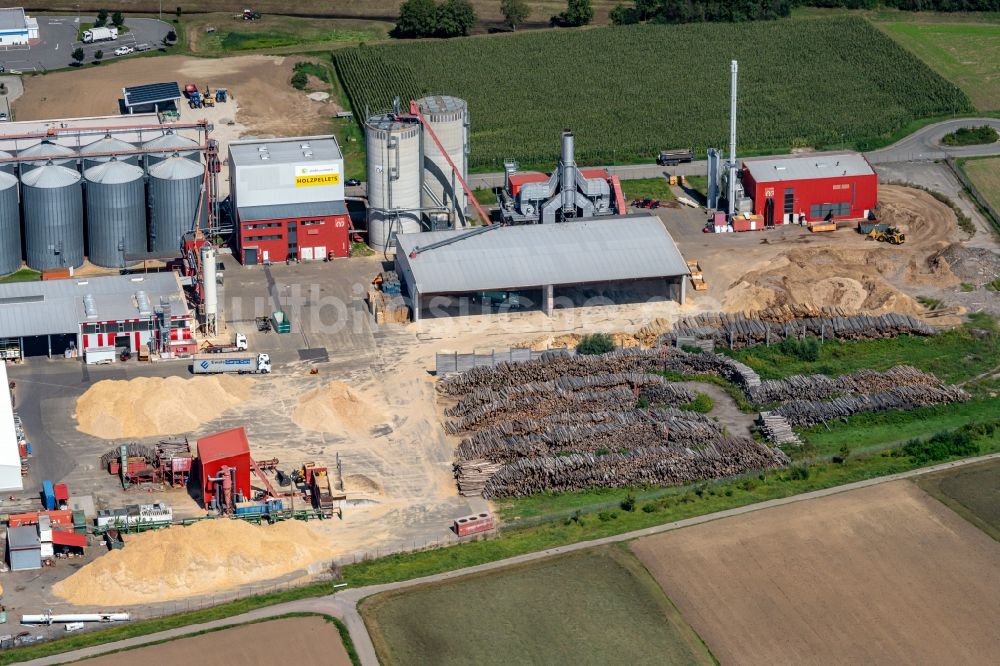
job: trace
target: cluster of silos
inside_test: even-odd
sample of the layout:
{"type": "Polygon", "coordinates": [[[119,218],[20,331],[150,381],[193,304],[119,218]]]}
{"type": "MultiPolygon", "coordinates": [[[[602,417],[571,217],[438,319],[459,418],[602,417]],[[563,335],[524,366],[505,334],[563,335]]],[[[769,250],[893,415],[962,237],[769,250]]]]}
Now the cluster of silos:
{"type": "MultiPolygon", "coordinates": [[[[365,123],[368,189],[368,238],[370,247],[379,251],[393,251],[395,234],[419,232],[425,228],[446,228],[462,224],[465,219],[467,197],[451,166],[430,134],[414,117],[406,114],[381,114],[368,117],[365,123]]],[[[467,180],[469,133],[469,118],[466,101],[450,96],[431,96],[416,101],[422,115],[462,177],[467,180]]]]}
{"type": "MultiPolygon", "coordinates": [[[[200,213],[202,226],[207,219],[207,206],[203,201],[204,170],[195,140],[168,132],[142,144],[144,148],[163,148],[163,153],[129,154],[136,146],[109,135],[82,147],[80,152],[46,140],[20,151],[17,156],[38,159],[0,165],[0,274],[12,273],[21,267],[23,227],[24,254],[28,267],[39,271],[81,266],[86,253],[92,264],[116,269],[125,266],[125,257],[147,253],[167,254],[179,250],[182,236],[193,229],[200,213]],[[17,168],[20,172],[20,206],[18,195],[17,168]]],[[[0,151],[0,158],[11,156],[0,151]]]]}

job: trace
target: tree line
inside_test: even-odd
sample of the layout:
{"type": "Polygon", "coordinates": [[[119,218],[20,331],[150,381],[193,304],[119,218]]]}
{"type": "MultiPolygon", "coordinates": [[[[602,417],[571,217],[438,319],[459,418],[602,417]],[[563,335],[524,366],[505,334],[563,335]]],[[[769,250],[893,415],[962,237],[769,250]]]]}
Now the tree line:
{"type": "MultiPolygon", "coordinates": [[[[450,37],[467,36],[475,24],[477,18],[474,7],[469,0],[405,0],[400,7],[399,18],[391,36],[399,38],[450,37]]],[[[593,20],[594,13],[591,0],[568,0],[566,10],[549,19],[550,25],[572,27],[587,25],[593,20]]],[[[513,31],[530,17],[531,9],[524,0],[500,0],[500,9],[507,27],[513,31]]]]}

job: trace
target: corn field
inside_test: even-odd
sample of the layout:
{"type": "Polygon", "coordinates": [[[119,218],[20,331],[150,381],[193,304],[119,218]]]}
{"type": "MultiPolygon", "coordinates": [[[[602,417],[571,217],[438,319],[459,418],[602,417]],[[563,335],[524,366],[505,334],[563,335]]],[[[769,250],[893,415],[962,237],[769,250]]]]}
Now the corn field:
{"type": "Polygon", "coordinates": [[[646,25],[581,30],[547,31],[463,39],[407,42],[339,50],[334,55],[335,65],[359,121],[366,109],[387,110],[397,94],[404,100],[429,93],[453,94],[469,101],[472,131],[470,167],[481,170],[501,170],[504,158],[515,158],[524,166],[551,167],[558,158],[560,130],[567,127],[577,132],[577,160],[584,165],[651,160],[658,149],[724,147],[728,142],[729,60],[740,61],[738,150],[743,154],[783,152],[795,147],[868,146],[918,118],[972,111],[967,96],[861,17],[831,17],[732,24],[646,25]]]}

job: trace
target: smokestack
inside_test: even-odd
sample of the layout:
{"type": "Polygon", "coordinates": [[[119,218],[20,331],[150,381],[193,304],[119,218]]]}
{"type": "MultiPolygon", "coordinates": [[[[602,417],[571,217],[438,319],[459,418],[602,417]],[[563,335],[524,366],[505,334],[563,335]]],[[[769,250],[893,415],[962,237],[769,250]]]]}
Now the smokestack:
{"type": "Polygon", "coordinates": [[[728,189],[728,215],[731,221],[735,212],[736,176],[737,165],[736,156],[736,130],[738,62],[732,59],[731,64],[731,93],[730,126],[729,168],[728,189]]]}
{"type": "Polygon", "coordinates": [[[575,212],[576,207],[576,166],[574,156],[574,135],[569,129],[563,131],[562,137],[560,171],[560,189],[563,213],[575,212]]]}

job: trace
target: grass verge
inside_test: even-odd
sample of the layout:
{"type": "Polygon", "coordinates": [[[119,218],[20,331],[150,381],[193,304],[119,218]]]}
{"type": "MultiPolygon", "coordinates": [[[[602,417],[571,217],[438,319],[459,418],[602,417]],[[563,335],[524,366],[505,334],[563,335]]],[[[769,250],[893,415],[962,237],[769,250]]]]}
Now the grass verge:
{"type": "Polygon", "coordinates": [[[0,284],[14,283],[19,282],[38,281],[41,277],[41,273],[28,268],[22,268],[13,273],[0,278],[0,284]]]}
{"type": "Polygon", "coordinates": [[[675,198],[667,180],[663,177],[657,177],[655,178],[622,180],[621,185],[624,197],[629,201],[636,199],[657,199],[661,201],[669,201],[675,198]]]}

